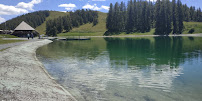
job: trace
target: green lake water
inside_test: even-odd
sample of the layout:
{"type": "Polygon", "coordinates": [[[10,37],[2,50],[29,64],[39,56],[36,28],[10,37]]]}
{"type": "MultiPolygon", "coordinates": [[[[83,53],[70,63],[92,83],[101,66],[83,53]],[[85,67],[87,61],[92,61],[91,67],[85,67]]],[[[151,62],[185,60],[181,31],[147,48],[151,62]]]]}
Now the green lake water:
{"type": "Polygon", "coordinates": [[[42,62],[49,73],[55,78],[57,82],[63,86],[79,101],[201,101],[202,99],[202,37],[148,37],[140,38],[91,38],[91,40],[79,41],[55,41],[38,49],[37,54],[38,59],[42,62]]]}

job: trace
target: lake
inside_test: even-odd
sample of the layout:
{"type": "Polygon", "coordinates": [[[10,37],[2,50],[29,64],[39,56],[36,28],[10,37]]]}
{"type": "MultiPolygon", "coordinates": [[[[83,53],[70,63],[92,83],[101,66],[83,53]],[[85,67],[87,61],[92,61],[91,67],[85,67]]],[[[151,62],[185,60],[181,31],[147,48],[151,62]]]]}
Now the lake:
{"type": "Polygon", "coordinates": [[[38,59],[42,62],[51,76],[55,78],[57,82],[67,89],[78,101],[201,101],[202,97],[202,37],[137,37],[135,38],[91,38],[91,40],[75,41],[55,41],[38,49],[37,54],[38,59]]]}

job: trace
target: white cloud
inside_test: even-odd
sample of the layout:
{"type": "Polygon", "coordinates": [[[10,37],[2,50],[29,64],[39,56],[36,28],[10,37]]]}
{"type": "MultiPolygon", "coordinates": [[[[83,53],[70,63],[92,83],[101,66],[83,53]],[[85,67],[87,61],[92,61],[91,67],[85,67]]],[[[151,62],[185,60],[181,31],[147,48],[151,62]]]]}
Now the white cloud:
{"type": "Polygon", "coordinates": [[[67,11],[75,9],[73,8],[65,8],[67,11]]]}
{"type": "Polygon", "coordinates": [[[38,4],[42,2],[42,0],[33,0],[29,2],[30,3],[21,2],[16,5],[17,6],[12,6],[8,5],[0,4],[0,15],[17,15],[25,13],[26,13],[30,12],[27,10],[33,10],[34,5],[37,4],[38,4]]]}
{"type": "Polygon", "coordinates": [[[108,10],[109,10],[109,7],[107,6],[102,5],[101,7],[98,7],[97,4],[91,5],[88,3],[81,8],[85,9],[98,10],[103,10],[101,9],[108,10]]]}
{"type": "Polygon", "coordinates": [[[11,6],[0,4],[0,15],[16,15],[25,13],[29,13],[28,12],[26,9],[18,8],[14,6],[11,6]]]}
{"type": "Polygon", "coordinates": [[[29,3],[34,4],[38,4],[42,2],[42,0],[33,0],[29,3]]]}
{"type": "Polygon", "coordinates": [[[29,10],[33,10],[34,5],[37,4],[41,3],[43,1],[41,0],[32,0],[32,1],[27,3],[23,2],[18,3],[16,7],[21,8],[28,9],[29,10]]]}
{"type": "Polygon", "coordinates": [[[73,8],[77,6],[74,4],[68,3],[70,4],[61,4],[57,7],[68,7],[73,8]]]}
{"type": "Polygon", "coordinates": [[[6,21],[4,18],[0,17],[0,24],[6,21]]]}
{"type": "Polygon", "coordinates": [[[22,8],[30,10],[33,10],[33,6],[35,5],[28,3],[21,2],[19,3],[18,3],[16,7],[22,8]]]}
{"type": "Polygon", "coordinates": [[[87,4],[82,7],[84,9],[93,9],[98,6],[95,5],[97,4],[91,5],[87,3],[87,4]]]}
{"type": "Polygon", "coordinates": [[[63,7],[67,10],[72,10],[77,7],[76,6],[75,4],[68,3],[70,4],[61,4],[57,6],[59,7],[63,7]]]}
{"type": "Polygon", "coordinates": [[[107,6],[102,5],[101,8],[106,10],[110,10],[108,9],[111,7],[107,6]]]}

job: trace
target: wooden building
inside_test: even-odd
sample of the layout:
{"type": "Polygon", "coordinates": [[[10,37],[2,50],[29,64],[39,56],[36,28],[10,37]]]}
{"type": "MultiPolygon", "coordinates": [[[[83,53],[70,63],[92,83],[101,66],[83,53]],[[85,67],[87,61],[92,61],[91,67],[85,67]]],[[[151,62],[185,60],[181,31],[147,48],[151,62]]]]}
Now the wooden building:
{"type": "Polygon", "coordinates": [[[23,21],[13,30],[15,31],[11,34],[19,37],[27,37],[27,34],[29,34],[33,33],[34,36],[37,36],[39,33],[36,31],[34,31],[36,30],[25,22],[23,21]]]}

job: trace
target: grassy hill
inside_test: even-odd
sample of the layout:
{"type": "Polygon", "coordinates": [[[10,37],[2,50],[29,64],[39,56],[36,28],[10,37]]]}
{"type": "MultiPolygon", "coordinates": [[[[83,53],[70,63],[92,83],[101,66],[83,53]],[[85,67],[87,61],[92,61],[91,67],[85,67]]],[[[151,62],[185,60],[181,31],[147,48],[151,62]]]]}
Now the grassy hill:
{"type": "MultiPolygon", "coordinates": [[[[81,26],[77,28],[73,28],[70,32],[66,33],[61,33],[57,35],[62,37],[69,36],[103,36],[103,34],[107,31],[106,26],[106,21],[107,13],[99,12],[98,13],[99,17],[98,18],[99,23],[95,26],[94,27],[92,23],[90,23],[82,25],[81,26]]],[[[184,27],[183,34],[189,34],[202,33],[202,22],[184,22],[184,27]],[[191,28],[193,31],[193,33],[190,33],[191,28]]],[[[56,18],[60,16],[65,16],[67,13],[55,11],[50,11],[50,16],[46,18],[46,21],[41,25],[36,28],[37,31],[41,34],[45,34],[46,28],[46,22],[47,20],[56,18]]],[[[120,36],[129,35],[153,35],[155,31],[155,29],[151,29],[151,31],[149,32],[144,33],[140,33],[136,32],[137,33],[132,33],[128,34],[124,33],[119,34],[120,36]]]]}
{"type": "Polygon", "coordinates": [[[43,24],[39,25],[41,26],[36,27],[36,30],[41,34],[45,34],[46,33],[46,21],[47,21],[51,19],[53,19],[58,18],[58,17],[67,15],[67,13],[63,12],[54,11],[50,11],[50,14],[46,19],[43,24]]]}
{"type": "MultiPolygon", "coordinates": [[[[70,32],[66,33],[61,33],[57,35],[60,36],[101,36],[105,33],[107,29],[106,28],[106,21],[107,13],[98,12],[98,17],[99,15],[98,21],[99,23],[95,26],[94,27],[92,23],[90,23],[82,25],[81,26],[77,28],[73,28],[70,32]]],[[[51,19],[58,18],[60,16],[65,16],[67,13],[55,11],[50,11],[50,16],[46,18],[46,20],[44,23],[37,27],[36,28],[37,31],[41,34],[45,34],[46,32],[46,22],[47,21],[51,19]]]]}
{"type": "MultiPolygon", "coordinates": [[[[103,36],[103,34],[107,31],[106,26],[106,21],[107,13],[98,12],[98,24],[95,26],[91,23],[84,24],[77,28],[73,28],[70,32],[66,33],[61,33],[57,35],[62,37],[69,36],[103,36]]],[[[202,33],[202,22],[184,22],[184,29],[183,34],[202,33]],[[192,31],[192,33],[189,32],[192,31]]],[[[45,34],[46,32],[46,21],[49,21],[47,20],[58,18],[58,17],[67,15],[68,14],[64,12],[54,11],[50,11],[49,10],[50,14],[46,19],[41,25],[36,27],[36,30],[41,34],[45,34]]],[[[122,33],[118,34],[119,36],[128,35],[150,35],[154,34],[155,30],[156,29],[151,29],[151,31],[146,33],[137,33],[139,32],[127,34],[126,33],[122,33]]],[[[117,35],[116,33],[115,35],[117,35]]]]}
{"type": "Polygon", "coordinates": [[[77,28],[73,28],[70,32],[66,33],[61,33],[57,35],[60,36],[103,36],[103,34],[107,31],[106,26],[106,21],[107,13],[98,12],[98,24],[95,26],[94,27],[92,23],[90,23],[82,25],[81,26],[77,28]]]}

